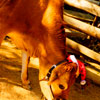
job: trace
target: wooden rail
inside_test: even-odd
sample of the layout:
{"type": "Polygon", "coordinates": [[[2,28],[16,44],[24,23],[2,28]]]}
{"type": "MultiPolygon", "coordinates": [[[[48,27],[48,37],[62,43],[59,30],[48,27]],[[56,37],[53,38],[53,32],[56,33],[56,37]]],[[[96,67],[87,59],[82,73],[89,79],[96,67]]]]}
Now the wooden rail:
{"type": "Polygon", "coordinates": [[[100,39],[100,29],[91,25],[84,22],[78,20],[74,18],[72,18],[68,16],[64,15],[64,21],[69,25],[74,28],[79,30],[87,34],[96,38],[100,39]]]}
{"type": "Polygon", "coordinates": [[[97,5],[93,3],[89,2],[86,0],[64,0],[65,3],[71,6],[84,10],[92,14],[100,17],[100,7],[97,5]]]}
{"type": "Polygon", "coordinates": [[[99,62],[100,62],[100,54],[96,52],[95,52],[92,50],[91,50],[88,48],[72,40],[68,38],[66,38],[66,45],[75,50],[93,59],[99,62]]]}

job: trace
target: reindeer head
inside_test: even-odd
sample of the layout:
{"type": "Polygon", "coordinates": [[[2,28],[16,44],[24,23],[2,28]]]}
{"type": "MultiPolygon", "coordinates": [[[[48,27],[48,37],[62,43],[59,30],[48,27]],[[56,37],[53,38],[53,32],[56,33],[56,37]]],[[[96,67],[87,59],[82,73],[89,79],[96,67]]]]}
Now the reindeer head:
{"type": "Polygon", "coordinates": [[[69,90],[70,86],[74,83],[76,77],[77,65],[78,64],[74,63],[63,62],[63,63],[59,65],[54,69],[53,70],[49,79],[48,83],[51,87],[52,93],[55,99],[56,98],[57,100],[61,99],[59,100],[66,100],[68,97],[69,90]]]}

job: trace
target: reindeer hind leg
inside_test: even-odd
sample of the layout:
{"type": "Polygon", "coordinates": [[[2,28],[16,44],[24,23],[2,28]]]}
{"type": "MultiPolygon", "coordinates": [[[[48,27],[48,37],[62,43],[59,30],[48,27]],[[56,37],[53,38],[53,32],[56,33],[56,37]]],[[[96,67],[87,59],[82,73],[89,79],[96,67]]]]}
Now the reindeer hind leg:
{"type": "Polygon", "coordinates": [[[24,88],[29,89],[31,89],[30,84],[30,82],[28,78],[28,65],[30,60],[30,56],[28,55],[26,51],[22,51],[22,68],[21,77],[22,83],[24,88]]]}

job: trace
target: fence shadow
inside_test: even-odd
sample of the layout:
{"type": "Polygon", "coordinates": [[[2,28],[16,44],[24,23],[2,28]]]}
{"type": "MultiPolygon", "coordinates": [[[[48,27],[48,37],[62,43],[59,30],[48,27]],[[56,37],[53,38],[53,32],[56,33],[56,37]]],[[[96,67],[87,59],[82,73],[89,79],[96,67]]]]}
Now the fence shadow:
{"type": "MultiPolygon", "coordinates": [[[[21,67],[22,63],[21,65],[22,61],[21,58],[21,54],[17,54],[19,53],[19,50],[15,47],[13,46],[9,48],[9,45],[3,45],[2,47],[1,45],[0,54],[0,83],[3,83],[8,84],[22,88],[24,87],[22,87],[21,78],[21,67]]],[[[30,93],[32,94],[33,91],[39,98],[41,95],[41,91],[39,86],[38,75],[39,72],[38,69],[34,68],[34,66],[30,65],[29,66],[28,70],[29,74],[29,79],[31,82],[32,91],[30,93]]],[[[13,88],[11,87],[10,86],[8,90],[12,90],[12,91],[14,90],[10,88],[13,88]]]]}

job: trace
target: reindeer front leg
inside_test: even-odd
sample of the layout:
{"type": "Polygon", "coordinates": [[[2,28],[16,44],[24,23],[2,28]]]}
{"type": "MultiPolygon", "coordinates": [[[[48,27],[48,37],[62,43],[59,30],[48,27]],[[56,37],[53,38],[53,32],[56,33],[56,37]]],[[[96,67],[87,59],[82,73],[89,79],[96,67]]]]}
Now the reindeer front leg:
{"type": "Polygon", "coordinates": [[[24,88],[26,88],[30,89],[30,85],[29,87],[30,84],[30,81],[28,79],[28,66],[30,59],[30,57],[26,51],[22,51],[22,68],[21,77],[22,83],[24,86],[24,88]]]}
{"type": "Polygon", "coordinates": [[[48,85],[48,80],[45,80],[45,77],[47,73],[49,68],[47,66],[48,62],[46,62],[45,58],[42,57],[39,61],[40,61],[39,64],[40,62],[39,73],[39,82],[41,90],[45,98],[44,99],[46,98],[46,100],[54,100],[54,98],[52,92],[52,91],[49,84],[48,85]],[[47,68],[46,69],[46,67],[47,67],[47,68]]]}
{"type": "Polygon", "coordinates": [[[46,100],[54,100],[54,99],[51,89],[49,84],[48,86],[48,81],[40,81],[40,84],[41,90],[45,98],[44,99],[44,100],[48,99],[46,100]]]}

